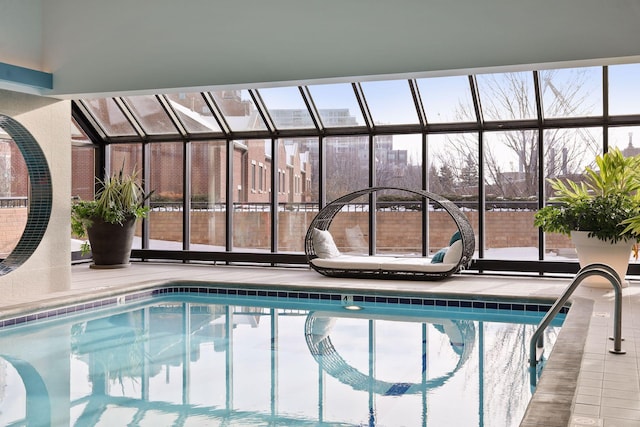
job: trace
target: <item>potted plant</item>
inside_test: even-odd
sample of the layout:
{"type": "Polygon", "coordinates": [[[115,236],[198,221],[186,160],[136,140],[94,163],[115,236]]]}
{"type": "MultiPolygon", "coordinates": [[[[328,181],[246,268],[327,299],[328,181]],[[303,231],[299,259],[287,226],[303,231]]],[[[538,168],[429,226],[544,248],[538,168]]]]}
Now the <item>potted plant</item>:
{"type": "Polygon", "coordinates": [[[144,206],[144,202],[152,193],[145,194],[138,180],[137,173],[125,174],[121,168],[119,172],[107,177],[104,181],[99,180],[100,188],[96,195],[94,200],[76,202],[72,205],[71,216],[72,230],[73,234],[80,238],[88,238],[89,242],[83,245],[83,254],[91,250],[93,261],[92,268],[115,268],[128,266],[134,232],[137,219],[146,217],[149,211],[148,207],[144,206]]]}
{"type": "MultiPolygon", "coordinates": [[[[597,169],[586,167],[580,181],[557,179],[549,179],[555,196],[550,199],[552,203],[535,212],[534,225],[546,232],[558,233],[570,236],[576,248],[581,266],[596,262],[601,262],[609,265],[617,271],[623,281],[627,271],[631,250],[640,240],[640,172],[640,156],[625,157],[618,148],[595,158],[597,169]]],[[[610,286],[607,280],[599,278],[593,278],[586,282],[594,286],[610,286]]]]}

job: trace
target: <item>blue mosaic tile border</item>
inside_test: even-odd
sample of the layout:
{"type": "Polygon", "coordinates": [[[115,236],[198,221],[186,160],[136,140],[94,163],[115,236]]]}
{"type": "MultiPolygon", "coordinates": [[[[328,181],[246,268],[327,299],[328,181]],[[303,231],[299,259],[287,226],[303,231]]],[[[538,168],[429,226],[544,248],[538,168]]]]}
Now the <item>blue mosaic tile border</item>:
{"type": "MultiPolygon", "coordinates": [[[[236,288],[192,286],[174,286],[168,285],[161,288],[121,295],[44,311],[6,319],[0,321],[0,328],[20,325],[32,321],[57,318],[104,308],[108,308],[123,304],[136,302],[156,296],[168,296],[175,294],[215,295],[252,298],[273,297],[302,302],[331,301],[339,303],[344,295],[353,296],[353,303],[363,303],[405,305],[409,308],[430,307],[439,307],[487,310],[499,310],[514,311],[520,314],[546,312],[551,308],[552,304],[547,304],[501,301],[490,301],[428,297],[407,297],[376,295],[364,295],[347,292],[338,293],[328,292],[250,289],[236,288]]],[[[560,315],[569,313],[569,307],[565,306],[560,311],[560,315]]]]}
{"type": "Polygon", "coordinates": [[[29,212],[26,225],[20,239],[10,254],[0,262],[0,276],[9,273],[24,263],[34,252],[42,240],[50,219],[52,207],[52,181],[49,167],[43,152],[36,140],[20,123],[8,116],[0,114],[0,128],[7,132],[19,149],[24,159],[28,172],[30,187],[29,212]]]}

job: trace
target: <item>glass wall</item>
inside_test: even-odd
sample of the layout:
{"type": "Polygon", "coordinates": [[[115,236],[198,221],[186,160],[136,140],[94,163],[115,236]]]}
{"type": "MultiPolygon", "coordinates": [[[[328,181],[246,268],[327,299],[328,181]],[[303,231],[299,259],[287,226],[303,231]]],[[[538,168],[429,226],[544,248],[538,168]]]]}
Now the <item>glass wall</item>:
{"type": "Polygon", "coordinates": [[[272,140],[233,141],[233,179],[232,183],[233,217],[233,228],[232,233],[233,249],[240,251],[271,251],[271,207],[273,163],[272,158],[272,140]]]}
{"type": "MultiPolygon", "coordinates": [[[[639,92],[640,65],[639,64],[455,76],[356,81],[283,87],[238,89],[79,100],[74,102],[74,118],[90,131],[94,144],[109,146],[111,169],[140,167],[148,178],[147,187],[155,190],[149,226],[151,242],[145,248],[189,249],[213,253],[250,252],[257,262],[274,262],[267,255],[290,255],[293,263],[303,262],[304,238],[310,220],[322,206],[347,193],[374,185],[427,190],[448,197],[464,210],[476,232],[476,264],[481,267],[483,259],[519,261],[517,268],[546,261],[575,262],[568,254],[569,240],[559,235],[542,236],[533,225],[533,213],[553,197],[546,178],[573,177],[609,147],[620,147],[627,155],[639,153],[640,107],[635,101],[639,92]],[[185,216],[185,200],[192,210],[185,216]]],[[[338,246],[347,253],[367,253],[371,247],[382,253],[431,253],[443,246],[449,226],[437,224],[437,208],[419,206],[392,193],[376,195],[374,207],[368,197],[355,201],[337,216],[332,226],[338,246]],[[409,224],[397,212],[413,210],[416,228],[404,227],[402,237],[392,241],[384,237],[390,227],[409,224]],[[376,241],[370,243],[371,224],[375,226],[376,241]]]]}
{"type": "Polygon", "coordinates": [[[156,249],[179,250],[183,248],[184,235],[183,230],[183,202],[184,198],[183,187],[183,166],[184,148],[181,142],[173,143],[155,143],[150,145],[149,188],[153,193],[150,199],[152,209],[148,218],[149,228],[149,249],[156,249]]]}
{"type": "Polygon", "coordinates": [[[305,236],[309,225],[318,211],[319,206],[317,181],[319,160],[319,142],[317,138],[296,138],[294,139],[280,139],[277,146],[278,158],[278,216],[278,252],[303,252],[305,236]],[[316,186],[312,185],[315,180],[316,186]]]}
{"type": "Polygon", "coordinates": [[[227,145],[225,141],[199,141],[191,143],[191,172],[190,176],[191,200],[190,221],[190,250],[224,251],[226,247],[226,229],[227,145]]]}
{"type": "Polygon", "coordinates": [[[533,218],[538,198],[538,132],[529,130],[501,132],[489,132],[485,134],[484,167],[484,181],[486,210],[485,227],[487,237],[485,241],[485,253],[487,258],[496,259],[537,259],[537,229],[533,225],[533,218]]]}

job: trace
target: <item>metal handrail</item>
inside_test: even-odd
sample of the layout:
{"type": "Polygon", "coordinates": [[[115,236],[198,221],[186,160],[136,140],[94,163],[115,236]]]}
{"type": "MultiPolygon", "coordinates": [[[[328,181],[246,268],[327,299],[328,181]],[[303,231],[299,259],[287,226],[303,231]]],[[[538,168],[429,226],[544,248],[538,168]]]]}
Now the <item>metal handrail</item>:
{"type": "Polygon", "coordinates": [[[606,264],[596,263],[587,265],[576,274],[575,278],[542,319],[530,340],[530,352],[529,361],[530,367],[534,372],[538,362],[537,353],[536,349],[543,347],[543,338],[542,334],[570,297],[582,281],[590,276],[601,276],[608,280],[613,285],[615,297],[614,304],[614,348],[609,351],[615,354],[625,354],[626,352],[621,349],[622,301],[622,284],[619,276],[615,270],[606,264]]]}

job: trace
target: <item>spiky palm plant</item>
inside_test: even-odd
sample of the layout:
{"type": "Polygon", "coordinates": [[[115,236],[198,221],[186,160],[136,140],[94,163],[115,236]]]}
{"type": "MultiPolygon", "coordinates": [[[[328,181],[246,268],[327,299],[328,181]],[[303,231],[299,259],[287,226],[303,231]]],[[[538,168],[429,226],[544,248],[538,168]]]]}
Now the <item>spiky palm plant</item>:
{"type": "MultiPolygon", "coordinates": [[[[153,192],[146,194],[138,180],[138,173],[125,174],[122,167],[120,171],[99,181],[100,189],[97,193],[94,200],[73,202],[71,214],[72,224],[72,231],[75,236],[84,239],[87,235],[87,228],[92,226],[94,220],[99,219],[112,224],[122,224],[130,218],[145,218],[150,210],[143,204],[153,192]]],[[[89,248],[86,242],[82,249],[83,253],[88,252],[89,248]]]]}

